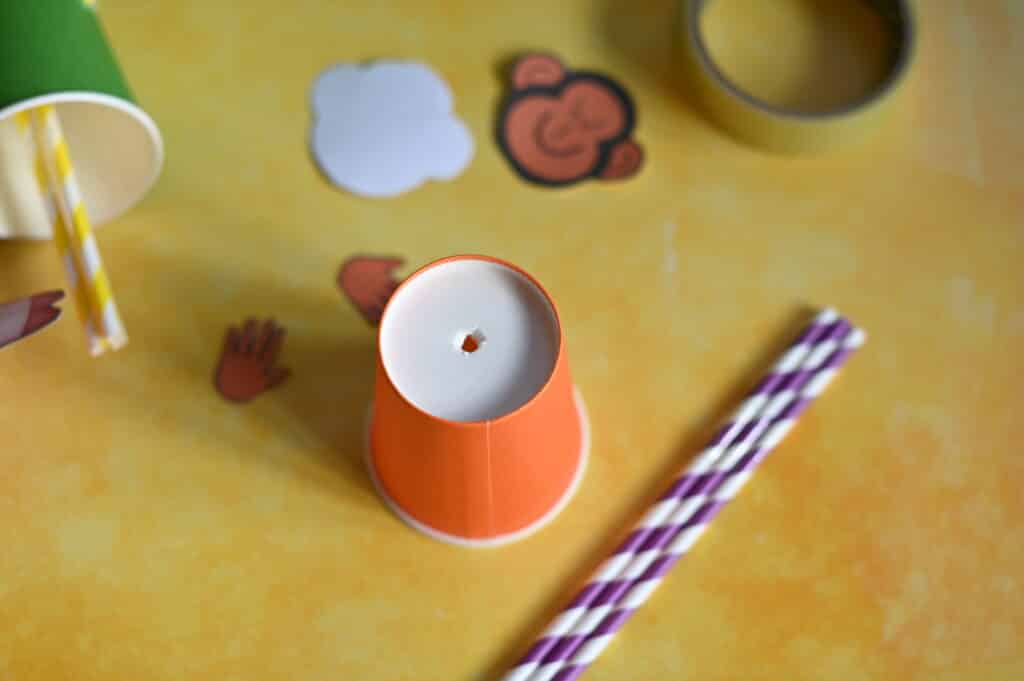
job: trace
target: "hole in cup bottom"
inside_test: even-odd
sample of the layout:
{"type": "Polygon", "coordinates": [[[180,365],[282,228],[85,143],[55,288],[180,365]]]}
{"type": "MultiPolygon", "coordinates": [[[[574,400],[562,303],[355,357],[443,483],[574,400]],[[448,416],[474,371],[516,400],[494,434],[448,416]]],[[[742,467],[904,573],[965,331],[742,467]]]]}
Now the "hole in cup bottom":
{"type": "Polygon", "coordinates": [[[486,339],[482,332],[477,329],[472,332],[461,334],[462,338],[459,347],[464,354],[471,354],[477,352],[484,343],[486,339]]]}

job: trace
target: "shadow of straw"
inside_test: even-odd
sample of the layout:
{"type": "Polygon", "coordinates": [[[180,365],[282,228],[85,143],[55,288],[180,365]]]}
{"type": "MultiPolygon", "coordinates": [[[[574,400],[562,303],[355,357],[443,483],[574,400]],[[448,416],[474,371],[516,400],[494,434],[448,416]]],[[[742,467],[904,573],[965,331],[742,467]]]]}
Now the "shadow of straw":
{"type": "Polygon", "coordinates": [[[670,458],[665,465],[648,480],[644,488],[652,490],[649,495],[637,501],[615,524],[615,530],[599,537],[585,553],[592,558],[561,580],[565,585],[545,599],[546,607],[527,623],[516,647],[503,651],[482,675],[475,677],[474,681],[494,681],[503,677],[542,633],[558,613],[589,580],[594,570],[626,537],[643,514],[664,492],[678,474],[684,464],[688,464],[711,439],[726,417],[733,411],[759,379],[774,363],[818,311],[810,306],[802,306],[782,324],[776,341],[767,345],[762,352],[754,357],[743,372],[744,379],[729,386],[700,419],[701,425],[684,434],[677,449],[678,455],[670,458]]]}
{"type": "Polygon", "coordinates": [[[0,271],[0,288],[7,293],[0,297],[2,302],[34,294],[46,289],[65,289],[66,284],[60,276],[57,252],[53,244],[47,241],[30,242],[22,241],[0,240],[0,262],[4,263],[0,271]],[[45,285],[39,282],[44,278],[48,281],[45,285]]]}

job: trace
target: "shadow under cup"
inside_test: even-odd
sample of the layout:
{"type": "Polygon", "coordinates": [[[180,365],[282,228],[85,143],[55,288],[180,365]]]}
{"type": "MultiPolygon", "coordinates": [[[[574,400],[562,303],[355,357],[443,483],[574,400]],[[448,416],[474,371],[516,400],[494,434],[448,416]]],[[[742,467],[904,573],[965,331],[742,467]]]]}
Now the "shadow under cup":
{"type": "Polygon", "coordinates": [[[409,277],[393,295],[383,315],[379,331],[377,371],[368,450],[369,470],[384,500],[409,525],[437,539],[468,546],[494,546],[524,537],[551,521],[568,502],[582,478],[589,449],[589,430],[583,404],[572,384],[560,321],[553,302],[537,281],[514,265],[486,256],[458,256],[434,262],[409,277]]]}

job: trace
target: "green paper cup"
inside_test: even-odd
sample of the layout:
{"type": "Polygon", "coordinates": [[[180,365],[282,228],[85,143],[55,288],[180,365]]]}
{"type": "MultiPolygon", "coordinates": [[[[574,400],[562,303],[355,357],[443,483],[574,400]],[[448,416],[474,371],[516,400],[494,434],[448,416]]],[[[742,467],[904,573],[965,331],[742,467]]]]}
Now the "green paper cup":
{"type": "Polygon", "coordinates": [[[92,3],[87,0],[0,0],[0,238],[50,238],[52,233],[43,196],[35,176],[35,150],[31,133],[16,114],[44,104],[54,104],[62,122],[85,205],[94,224],[99,225],[120,215],[137,203],[157,180],[163,161],[163,144],[159,130],[150,116],[136,104],[99,22],[92,3]]]}

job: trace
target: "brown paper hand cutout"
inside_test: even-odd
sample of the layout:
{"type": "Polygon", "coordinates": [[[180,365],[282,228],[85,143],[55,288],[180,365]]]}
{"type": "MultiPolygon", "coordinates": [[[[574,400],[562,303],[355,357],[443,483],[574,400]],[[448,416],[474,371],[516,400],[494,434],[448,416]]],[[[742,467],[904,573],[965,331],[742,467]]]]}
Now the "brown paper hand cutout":
{"type": "Polygon", "coordinates": [[[379,324],[384,308],[391,296],[400,284],[394,275],[394,270],[405,264],[402,258],[378,256],[355,256],[345,262],[339,271],[337,282],[341,290],[369,324],[375,326],[379,324]]]}
{"type": "Polygon", "coordinates": [[[513,90],[507,98],[499,115],[497,136],[501,149],[517,173],[528,182],[554,187],[567,186],[586,179],[619,180],[634,176],[642,166],[644,155],[641,146],[631,138],[637,118],[632,100],[622,85],[602,74],[584,71],[569,71],[554,56],[532,53],[520,59],[513,68],[512,79],[513,90]]]}
{"type": "Polygon", "coordinates": [[[271,319],[261,323],[249,318],[241,328],[231,326],[227,331],[221,357],[215,375],[215,387],[222,396],[233,402],[247,402],[262,393],[281,384],[290,374],[289,370],[275,366],[287,333],[271,319]]]}
{"type": "Polygon", "coordinates": [[[55,290],[38,294],[0,305],[0,347],[13,343],[42,329],[54,322],[61,316],[62,311],[54,305],[64,298],[64,291],[55,290]]]}

